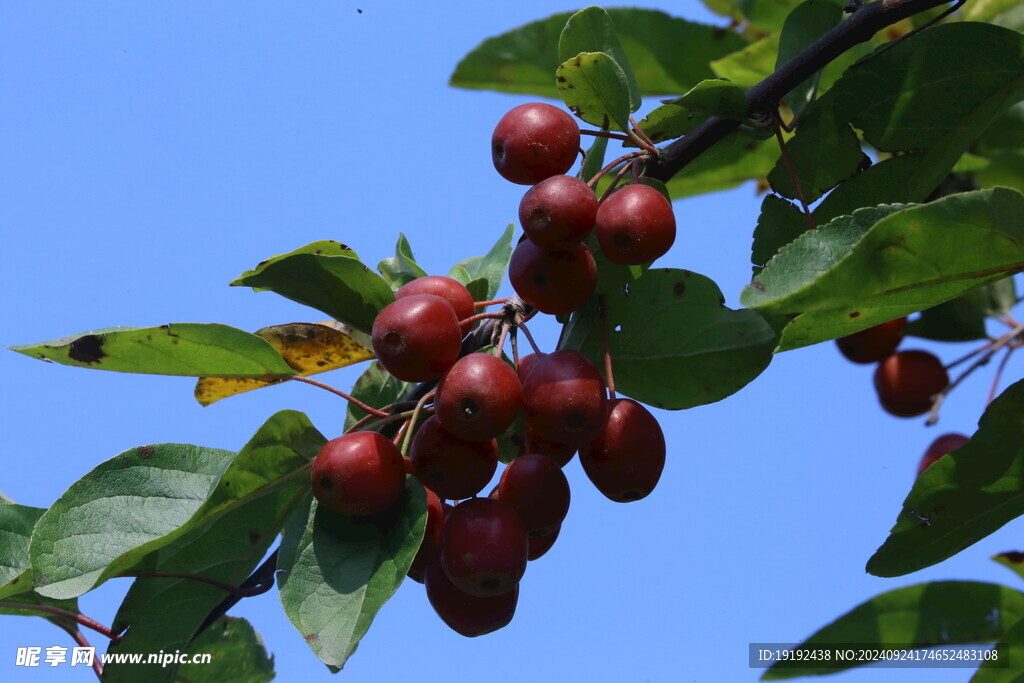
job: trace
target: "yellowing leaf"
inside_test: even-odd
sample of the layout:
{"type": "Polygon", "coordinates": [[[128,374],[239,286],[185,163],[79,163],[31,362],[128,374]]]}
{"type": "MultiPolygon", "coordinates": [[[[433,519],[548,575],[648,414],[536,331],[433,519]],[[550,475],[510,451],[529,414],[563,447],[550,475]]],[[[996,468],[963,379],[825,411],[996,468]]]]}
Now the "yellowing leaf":
{"type": "MultiPolygon", "coordinates": [[[[270,343],[280,354],[297,375],[307,376],[336,369],[374,358],[373,352],[347,334],[328,323],[291,323],[267,327],[253,333],[270,343]]],[[[246,377],[231,378],[215,377],[203,377],[198,380],[195,390],[195,398],[201,405],[206,406],[224,398],[282,382],[288,379],[265,379],[246,377]]]]}

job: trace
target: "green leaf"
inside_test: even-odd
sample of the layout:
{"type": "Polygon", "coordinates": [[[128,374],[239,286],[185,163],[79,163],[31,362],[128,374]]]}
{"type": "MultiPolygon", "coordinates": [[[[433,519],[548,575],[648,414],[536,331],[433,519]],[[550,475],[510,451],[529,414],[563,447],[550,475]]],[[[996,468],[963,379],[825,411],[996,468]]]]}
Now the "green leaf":
{"type": "Polygon", "coordinates": [[[995,555],[990,559],[1006,567],[1022,578],[1024,578],[1024,553],[1013,551],[1009,551],[995,555]]]}
{"type": "MultiPolygon", "coordinates": [[[[402,400],[416,385],[397,379],[373,361],[354,384],[350,393],[353,397],[374,408],[380,409],[386,406],[402,400]]],[[[345,431],[351,429],[357,422],[369,414],[349,402],[344,427],[345,431]]]]}
{"type": "Polygon", "coordinates": [[[188,651],[192,655],[210,654],[210,663],[186,663],[177,668],[178,679],[184,683],[222,683],[227,680],[236,683],[266,683],[274,679],[274,657],[268,654],[262,639],[249,622],[241,618],[223,617],[214,624],[192,643],[188,651]]]}
{"type": "Polygon", "coordinates": [[[904,334],[940,341],[967,341],[989,338],[986,329],[986,321],[989,316],[1006,314],[1016,302],[1016,293],[1013,277],[1008,277],[973,289],[953,299],[926,310],[906,327],[904,334]]]}
{"type": "MultiPolygon", "coordinates": [[[[703,79],[715,77],[708,63],[742,48],[745,42],[741,37],[725,29],[672,17],[662,11],[631,8],[614,8],[607,11],[623,49],[636,76],[641,95],[673,95],[684,92],[703,79]]],[[[450,86],[535,95],[557,99],[559,95],[552,75],[565,58],[559,59],[558,42],[571,13],[559,13],[485,40],[460,61],[450,79],[450,86]]]]}
{"type": "Polygon", "coordinates": [[[1024,410],[1024,381],[1019,381],[1008,388],[987,407],[979,422],[979,429],[967,444],[943,457],[918,477],[906,500],[888,539],[868,562],[867,571],[877,576],[900,576],[935,564],[952,556],[995,531],[1024,512],[1024,423],[1020,417],[1024,410]]]}
{"type": "Polygon", "coordinates": [[[319,508],[313,501],[307,515],[297,514],[285,529],[278,565],[279,593],[285,612],[315,654],[330,667],[342,668],[368,629],[374,617],[404,579],[422,540],[426,521],[426,497],[423,488],[415,478],[408,476],[404,495],[394,510],[381,516],[366,518],[344,516],[319,508]]]}
{"type": "Polygon", "coordinates": [[[468,273],[469,283],[479,278],[485,278],[488,284],[486,300],[494,299],[501,284],[512,253],[512,239],[515,225],[510,223],[502,234],[489,251],[485,255],[472,257],[457,264],[454,268],[462,268],[468,273]]]}
{"type": "Polygon", "coordinates": [[[703,193],[731,189],[746,181],[765,178],[779,157],[779,150],[775,142],[763,142],[741,130],[731,133],[677,173],[667,184],[668,189],[673,197],[678,199],[703,193]]]}
{"type": "Polygon", "coordinates": [[[504,432],[496,438],[498,449],[497,457],[499,461],[505,464],[511,463],[520,453],[521,447],[523,443],[525,430],[525,419],[521,410],[517,415],[512,425],[504,432]]]}
{"type": "MultiPolygon", "coordinates": [[[[480,277],[470,281],[465,285],[467,290],[476,302],[490,300],[490,284],[487,278],[480,277]]],[[[477,311],[482,312],[478,307],[477,311]]]]}
{"type": "Polygon", "coordinates": [[[569,59],[562,63],[555,72],[559,92],[565,105],[580,119],[604,129],[629,130],[630,103],[628,85],[623,71],[610,56],[601,52],[586,52],[569,59]]]}
{"type": "MultiPolygon", "coordinates": [[[[840,4],[832,0],[805,0],[788,14],[785,20],[779,40],[779,50],[775,66],[776,70],[788,62],[796,55],[839,23],[844,15],[840,4]]],[[[797,117],[814,98],[816,89],[822,72],[818,71],[789,92],[783,99],[797,117]]]]}
{"type": "MultiPolygon", "coordinates": [[[[802,643],[797,650],[811,650],[816,647],[849,644],[870,644],[885,649],[917,649],[946,644],[968,644],[1000,641],[1009,627],[1024,616],[1024,593],[996,584],[962,581],[942,581],[913,585],[883,593],[863,603],[815,633],[802,643]]],[[[808,661],[779,661],[764,673],[761,680],[777,680],[838,672],[856,666],[864,662],[831,663],[818,669],[807,666],[808,661]]]]}
{"type": "MultiPolygon", "coordinates": [[[[189,643],[202,623],[227,594],[215,586],[187,578],[143,576],[147,572],[199,575],[231,585],[238,585],[252,573],[299,503],[308,495],[308,474],[303,478],[287,478],[314,458],[326,440],[302,413],[283,410],[268,419],[234,459],[203,509],[210,516],[230,506],[227,512],[215,517],[211,523],[196,525],[178,539],[148,554],[124,573],[141,575],[132,585],[114,620],[115,630],[131,627],[111,651],[121,653],[190,650],[189,643]],[[282,486],[274,486],[281,480],[290,482],[282,486]]],[[[134,667],[113,665],[106,675],[112,681],[133,679],[134,667]]],[[[174,681],[173,669],[168,669],[159,680],[174,681]]],[[[150,681],[159,679],[152,671],[150,681]]]]}
{"type": "MultiPolygon", "coordinates": [[[[629,285],[605,295],[616,390],[641,402],[667,409],[683,409],[718,401],[736,392],[760,374],[771,361],[776,336],[766,322],[754,311],[734,311],[726,308],[720,290],[713,281],[699,274],[677,269],[651,269],[629,285]]],[[[595,306],[591,305],[579,312],[571,334],[567,334],[562,347],[579,349],[603,369],[603,329],[595,306]]]]}
{"type": "Polygon", "coordinates": [[[415,279],[428,275],[416,262],[410,245],[404,233],[399,233],[399,237],[396,245],[395,256],[381,261],[378,265],[378,270],[394,291],[415,279]]]}
{"type": "Polygon", "coordinates": [[[763,80],[773,73],[776,59],[779,49],[779,43],[780,39],[778,34],[773,34],[751,44],[743,46],[735,52],[710,63],[711,68],[716,76],[729,81],[742,88],[750,88],[763,80]]]}
{"type": "Polygon", "coordinates": [[[675,99],[665,100],[661,106],[653,110],[639,124],[640,128],[656,143],[676,138],[689,133],[708,117],[712,115],[744,121],[747,117],[747,105],[744,91],[728,81],[717,79],[708,79],[701,82],[685,94],[675,99]]]}
{"type": "Polygon", "coordinates": [[[628,89],[629,103],[629,111],[636,111],[641,106],[641,98],[637,81],[627,56],[621,45],[612,22],[607,12],[602,7],[590,6],[570,16],[560,35],[558,47],[559,61],[565,62],[582,53],[599,52],[608,55],[619,67],[623,72],[628,89]]]}
{"type": "MultiPolygon", "coordinates": [[[[896,202],[919,202],[926,199],[974,142],[991,125],[1024,96],[1024,36],[1012,30],[979,23],[952,23],[933,26],[853,66],[828,92],[836,112],[842,112],[842,119],[861,131],[865,140],[879,150],[901,154],[876,165],[835,189],[814,212],[819,224],[863,206],[896,202]]],[[[801,134],[798,129],[794,144],[801,134]]]]}
{"type": "Polygon", "coordinates": [[[802,211],[795,205],[777,196],[768,194],[763,201],[753,236],[751,261],[759,270],[783,247],[807,231],[810,227],[802,211]]]}
{"type": "Polygon", "coordinates": [[[390,285],[361,262],[350,249],[336,242],[324,241],[313,243],[289,253],[272,257],[230,283],[234,286],[248,286],[257,291],[271,291],[297,302],[313,307],[362,332],[369,333],[374,319],[378,312],[395,299],[390,285]]]}
{"type": "Polygon", "coordinates": [[[29,543],[35,524],[44,513],[44,509],[20,505],[10,502],[5,502],[0,505],[0,599],[5,599],[9,596],[31,590],[32,584],[29,556],[29,543]]]}
{"type": "Polygon", "coordinates": [[[41,617],[53,623],[63,627],[80,628],[74,620],[64,616],[56,615],[49,611],[43,611],[40,607],[55,608],[80,615],[77,599],[59,600],[43,596],[34,591],[28,591],[5,597],[0,605],[0,615],[17,616],[41,617]]]}
{"type": "Polygon", "coordinates": [[[109,328],[74,335],[46,342],[10,347],[14,351],[31,357],[72,366],[122,372],[188,376],[247,376],[292,375],[293,371],[271,344],[257,336],[225,325],[194,323],[174,323],[155,327],[138,328],[134,327],[109,328]]]}
{"type": "Polygon", "coordinates": [[[210,494],[235,454],[229,451],[178,444],[161,444],[130,449],[102,463],[70,487],[38,521],[29,547],[36,591],[49,597],[60,598],[77,597],[130,566],[147,553],[178,536],[210,494]]]}
{"type": "Polygon", "coordinates": [[[972,288],[1024,269],[1024,196],[1012,190],[998,188],[949,196],[923,206],[891,206],[863,209],[808,232],[782,249],[742,293],[740,302],[763,313],[775,315],[798,315],[785,329],[778,350],[787,350],[840,337],[954,298],[972,288]]]}
{"type": "Polygon", "coordinates": [[[1000,640],[1007,645],[999,649],[999,657],[982,662],[979,668],[970,679],[971,683],[1020,683],[1024,680],[1024,676],[1019,665],[1009,665],[1009,662],[1019,663],[1024,660],[1024,618],[1005,628],[1000,640]]]}

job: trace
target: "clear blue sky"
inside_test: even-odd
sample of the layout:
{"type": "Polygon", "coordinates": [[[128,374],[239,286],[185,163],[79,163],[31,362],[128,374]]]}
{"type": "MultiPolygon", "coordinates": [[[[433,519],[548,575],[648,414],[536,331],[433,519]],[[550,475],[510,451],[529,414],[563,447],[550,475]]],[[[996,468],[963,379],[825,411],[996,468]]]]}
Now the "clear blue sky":
{"type": "MultiPolygon", "coordinates": [[[[217,2],[61,4],[15,1],[0,4],[0,215],[5,261],[0,273],[0,347],[104,327],[185,321],[222,322],[247,329],[323,316],[274,295],[227,287],[227,281],[266,257],[323,238],[343,240],[372,263],[391,254],[398,231],[406,232],[422,265],[438,274],[466,256],[482,253],[514,217],[523,188],[507,184],[492,170],[488,149],[492,127],[522,97],[451,89],[445,83],[457,60],[484,38],[573,5],[524,0],[508,3],[217,2]]],[[[1016,583],[1016,577],[986,559],[995,552],[1024,548],[1017,522],[953,559],[907,578],[884,580],[865,575],[863,566],[893,523],[925,446],[942,430],[972,432],[988,390],[987,378],[970,380],[946,403],[940,428],[889,417],[876,405],[869,368],[849,365],[829,344],[781,355],[754,385],[721,403],[684,412],[658,412],[670,449],[660,487],[644,502],[612,504],[593,489],[575,460],[566,470],[573,488],[572,508],[554,550],[528,568],[513,625],[474,641],[451,633],[430,609],[421,586],[408,580],[384,608],[340,678],[350,681],[454,681],[476,674],[490,681],[754,681],[760,672],[746,668],[747,642],[794,642],[878,592],[926,580],[956,578],[1016,583]]],[[[0,412],[5,468],[0,490],[19,503],[45,507],[97,463],[135,445],[175,441],[237,450],[270,413],[286,407],[305,411],[328,437],[341,432],[344,405],[308,386],[280,386],[199,408],[189,379],[122,375],[47,365],[2,351],[0,412]]],[[[663,263],[714,277],[732,307],[749,275],[749,244],[760,201],[751,186],[676,203],[680,238],[663,263]]],[[[271,593],[241,603],[232,613],[250,619],[274,654],[280,681],[327,680],[331,676],[306,647],[271,593]]],[[[39,619],[0,617],[0,678],[7,680],[86,680],[92,674],[79,668],[16,669],[16,646],[67,644],[67,635],[39,619]]],[[[960,681],[969,671],[871,671],[842,674],[843,681],[960,681]]],[[[109,624],[129,581],[115,580],[80,600],[84,613],[109,624]]],[[[682,16],[725,25],[694,2],[646,4],[682,16]]],[[[347,388],[360,370],[342,370],[325,379],[347,388]]],[[[1020,374],[1020,362],[1010,364],[1005,385],[1020,374]]],[[[961,346],[944,346],[946,360],[961,354],[961,346]]],[[[553,324],[541,334],[551,346],[553,324]]]]}

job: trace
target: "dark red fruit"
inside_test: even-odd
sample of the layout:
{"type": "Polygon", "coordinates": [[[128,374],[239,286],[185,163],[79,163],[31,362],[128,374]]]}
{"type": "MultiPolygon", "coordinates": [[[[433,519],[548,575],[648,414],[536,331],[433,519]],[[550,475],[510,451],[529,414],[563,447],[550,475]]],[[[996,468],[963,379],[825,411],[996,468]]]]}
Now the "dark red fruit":
{"type": "Polygon", "coordinates": [[[912,350],[894,353],[879,363],[874,375],[874,383],[881,405],[887,412],[900,417],[911,417],[923,414],[931,408],[933,396],[945,389],[949,382],[948,375],[940,360],[934,355],[926,351],[912,350]]]}
{"type": "Polygon", "coordinates": [[[580,147],[580,134],[578,125],[570,114],[552,105],[541,103],[528,103],[514,107],[503,116],[493,132],[491,144],[492,158],[495,168],[505,179],[517,184],[534,185],[549,177],[566,173],[574,163],[580,147]]]}
{"type": "Polygon", "coordinates": [[[654,489],[660,478],[665,463],[666,447],[663,433],[656,419],[645,407],[630,399],[616,399],[609,402],[607,417],[601,432],[588,446],[580,449],[580,461],[587,476],[603,495],[616,502],[630,502],[644,498],[654,489]]]}
{"type": "Polygon", "coordinates": [[[560,532],[560,524],[554,531],[542,536],[530,536],[529,541],[528,560],[531,561],[535,560],[547,553],[557,539],[560,532]]]}
{"type": "Polygon", "coordinates": [[[634,265],[648,263],[665,254],[674,242],[676,234],[676,223],[671,204],[659,191],[647,185],[631,184],[618,190],[602,202],[596,216],[595,233],[602,252],[608,259],[617,264],[634,265]]]}
{"type": "Polygon", "coordinates": [[[458,505],[447,515],[442,526],[441,549],[441,564],[447,576],[460,591],[479,597],[498,595],[513,590],[525,573],[528,550],[527,532],[515,508],[506,502],[489,498],[473,498],[458,505]]]}
{"type": "Polygon", "coordinates": [[[514,616],[518,597],[518,585],[508,592],[498,595],[486,597],[476,597],[460,591],[448,578],[438,562],[427,567],[425,578],[425,583],[428,600],[435,611],[448,626],[461,635],[468,637],[477,637],[500,629],[509,624],[514,616]]]}
{"type": "MultiPolygon", "coordinates": [[[[432,275],[418,278],[400,287],[395,293],[396,300],[415,294],[432,294],[446,300],[452,307],[460,321],[473,316],[476,312],[474,299],[465,286],[453,279],[445,276],[432,275]]],[[[462,324],[461,329],[464,337],[474,327],[472,322],[462,324]]]]}
{"type": "Polygon", "coordinates": [[[956,433],[949,433],[938,437],[928,448],[919,463],[917,471],[918,476],[934,463],[948,453],[960,448],[968,443],[970,438],[962,434],[956,433]]]}
{"type": "Polygon", "coordinates": [[[556,442],[543,437],[527,424],[529,444],[523,442],[520,454],[528,452],[540,454],[552,458],[562,469],[571,461],[577,450],[577,446],[556,442]]]}
{"type": "Polygon", "coordinates": [[[546,251],[527,239],[520,242],[514,251],[509,264],[509,279],[517,294],[541,312],[554,315],[571,313],[581,307],[593,294],[596,284],[596,264],[588,248],[580,242],[562,250],[546,251]]]}
{"type": "Polygon", "coordinates": [[[492,478],[497,466],[497,444],[495,440],[481,441],[468,441],[453,435],[441,425],[436,416],[431,416],[419,428],[413,440],[410,455],[416,477],[428,488],[435,492],[440,499],[458,500],[476,495],[492,478]]]}
{"type": "Polygon", "coordinates": [[[594,262],[594,257],[586,245],[578,244],[559,251],[545,251],[528,240],[523,240],[515,249],[509,262],[509,280],[518,295],[529,304],[544,313],[555,315],[562,313],[570,313],[586,303],[593,293],[597,282],[597,266],[594,262]]]}
{"type": "Polygon", "coordinates": [[[573,176],[559,175],[545,179],[526,192],[519,206],[519,219],[525,233],[533,243],[545,249],[564,248],[585,238],[594,226],[599,204],[593,190],[583,181],[573,176]]]}
{"type": "Polygon", "coordinates": [[[537,361],[546,356],[547,354],[532,353],[521,357],[520,356],[518,371],[521,383],[525,381],[525,380],[537,361]]]}
{"type": "Polygon", "coordinates": [[[376,316],[372,328],[372,345],[378,361],[394,377],[409,382],[422,382],[438,377],[455,363],[461,349],[462,334],[458,318],[454,310],[446,300],[435,295],[417,294],[403,297],[388,305],[376,316]]]}
{"type": "Polygon", "coordinates": [[[322,507],[347,515],[364,516],[380,513],[394,505],[402,494],[406,476],[401,454],[392,441],[378,433],[363,431],[344,435],[327,442],[318,453],[312,465],[311,482],[314,495],[322,507]]]}
{"type": "Polygon", "coordinates": [[[601,428],[605,417],[606,392],[604,382],[593,364],[582,354],[573,350],[563,349],[547,355],[536,363],[523,385],[523,403],[528,424],[543,438],[560,443],[581,446],[591,440],[601,428]]]}
{"type": "Polygon", "coordinates": [[[512,424],[521,407],[521,384],[515,370],[500,358],[488,353],[472,353],[460,359],[444,376],[439,384],[435,401],[436,417],[447,430],[461,438],[472,440],[490,440],[505,432],[512,424]]]}
{"type": "Polygon", "coordinates": [[[429,565],[437,562],[439,558],[442,520],[445,515],[441,500],[429,489],[425,489],[427,506],[427,517],[423,540],[408,572],[408,576],[418,582],[423,583],[426,569],[429,565]]]}
{"type": "Polygon", "coordinates": [[[907,322],[907,318],[903,317],[894,320],[879,324],[848,336],[837,339],[836,344],[843,355],[850,361],[860,364],[866,364],[880,361],[895,352],[902,339],[902,331],[907,322]]]}
{"type": "Polygon", "coordinates": [[[556,461],[550,457],[534,453],[519,456],[509,464],[503,472],[498,485],[498,499],[512,505],[519,514],[529,536],[544,536],[556,531],[568,513],[570,502],[570,490],[567,478],[556,461]]]}

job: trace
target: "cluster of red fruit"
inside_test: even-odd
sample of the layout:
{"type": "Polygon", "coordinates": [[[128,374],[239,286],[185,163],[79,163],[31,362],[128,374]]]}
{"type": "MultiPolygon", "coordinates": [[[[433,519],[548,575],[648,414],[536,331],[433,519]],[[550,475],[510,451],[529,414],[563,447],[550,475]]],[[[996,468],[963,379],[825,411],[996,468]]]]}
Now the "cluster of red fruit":
{"type": "Polygon", "coordinates": [[[592,296],[596,283],[596,263],[584,241],[593,230],[602,253],[613,263],[628,265],[646,264],[665,254],[675,241],[676,223],[670,202],[656,189],[640,183],[627,184],[600,202],[589,184],[576,177],[565,174],[574,164],[580,149],[580,130],[571,114],[542,102],[516,106],[504,115],[493,132],[491,147],[494,166],[505,179],[517,184],[532,185],[519,204],[519,216],[525,235],[516,248],[509,265],[509,277],[515,291],[525,301],[546,314],[566,314],[575,311],[592,296]]]}
{"type": "MultiPolygon", "coordinates": [[[[665,463],[665,439],[656,419],[638,402],[613,396],[593,363],[581,353],[569,349],[526,355],[514,366],[496,352],[462,354],[463,340],[474,324],[478,304],[462,284],[443,276],[424,276],[397,290],[396,300],[377,315],[372,327],[372,345],[380,366],[398,379],[416,383],[440,380],[402,429],[414,431],[408,458],[403,458],[398,442],[374,431],[352,431],[325,444],[312,465],[312,489],[321,506],[345,515],[368,516],[384,513],[398,503],[407,475],[415,476],[427,490],[426,532],[408,576],[425,583],[428,600],[446,624],[462,635],[473,637],[499,629],[512,620],[527,562],[545,554],[556,540],[570,505],[570,486],[562,469],[578,450],[585,474],[607,498],[621,503],[644,498],[655,488],[665,463]],[[518,455],[506,466],[489,496],[478,497],[497,472],[498,437],[512,429],[522,415],[523,426],[518,455]],[[414,422],[421,411],[433,414],[419,425],[414,422]]],[[[594,229],[602,251],[613,263],[644,264],[665,253],[674,241],[675,223],[670,204],[655,188],[631,183],[599,202],[589,184],[565,174],[576,161],[581,133],[572,116],[547,104],[517,106],[502,118],[494,133],[492,148],[496,169],[511,182],[534,185],[521,202],[520,215],[526,235],[510,258],[509,277],[520,298],[543,313],[560,314],[574,312],[592,296],[596,281],[595,259],[582,241],[594,229]]],[[[519,324],[502,315],[505,324],[519,324]]]]}
{"type": "MultiPolygon", "coordinates": [[[[837,347],[847,359],[858,364],[878,363],[874,376],[874,384],[881,406],[890,414],[900,417],[916,417],[931,410],[935,396],[947,388],[949,381],[947,370],[936,355],[922,350],[896,351],[902,340],[907,318],[903,317],[871,327],[849,336],[837,339],[837,347]]],[[[969,438],[961,434],[949,433],[939,437],[930,445],[918,466],[918,475],[944,455],[966,444],[969,438]]]]}

